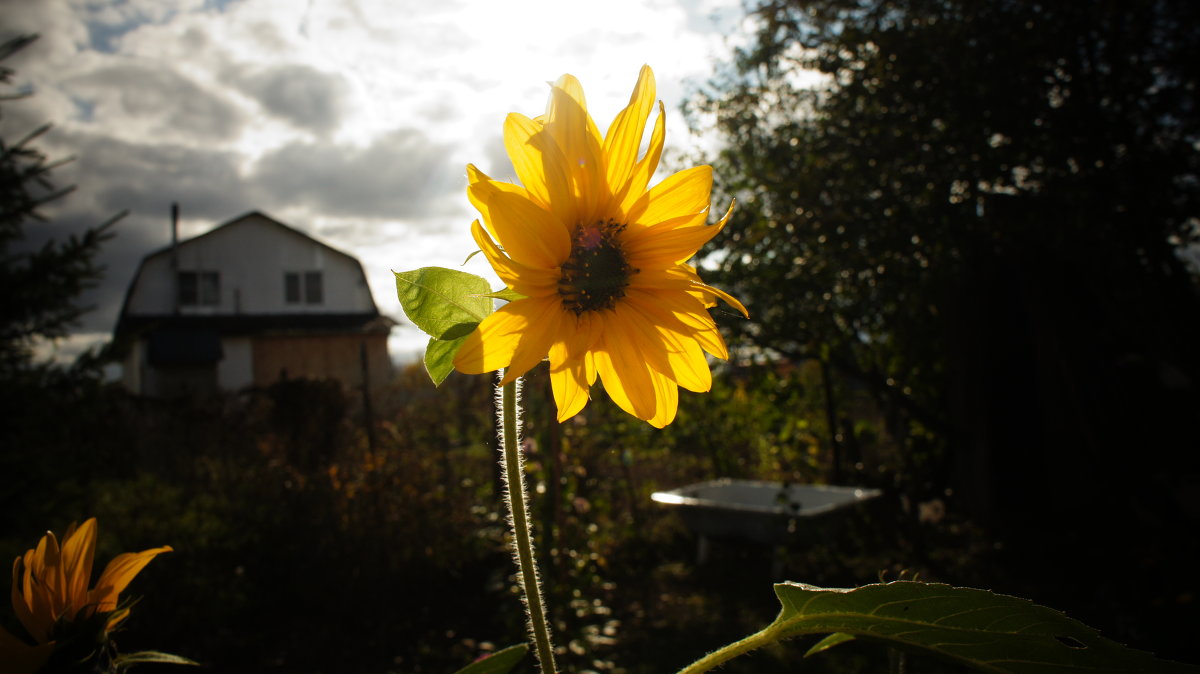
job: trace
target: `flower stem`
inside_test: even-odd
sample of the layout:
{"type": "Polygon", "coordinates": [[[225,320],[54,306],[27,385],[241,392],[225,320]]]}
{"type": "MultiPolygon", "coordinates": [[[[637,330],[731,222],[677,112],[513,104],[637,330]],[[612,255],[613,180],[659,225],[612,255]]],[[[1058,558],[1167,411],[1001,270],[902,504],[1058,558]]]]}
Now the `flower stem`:
{"type": "Polygon", "coordinates": [[[778,640],[778,629],[772,625],[741,640],[728,645],[707,655],[681,670],[677,674],[701,674],[719,666],[734,658],[778,640]]]}
{"type": "Polygon", "coordinates": [[[519,446],[519,429],[518,385],[515,381],[503,385],[498,400],[501,406],[500,423],[500,438],[503,449],[503,470],[506,499],[510,509],[510,517],[514,540],[515,555],[530,629],[534,639],[537,657],[542,671],[551,674],[556,672],[552,643],[543,607],[541,588],[533,550],[522,456],[519,446]]]}

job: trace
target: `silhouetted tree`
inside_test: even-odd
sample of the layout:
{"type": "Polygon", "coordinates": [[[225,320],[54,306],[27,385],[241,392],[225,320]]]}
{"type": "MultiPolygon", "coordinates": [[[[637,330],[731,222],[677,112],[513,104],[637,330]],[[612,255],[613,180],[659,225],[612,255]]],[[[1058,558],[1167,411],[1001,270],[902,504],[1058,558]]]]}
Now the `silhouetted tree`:
{"type": "Polygon", "coordinates": [[[1039,402],[1084,446],[1100,442],[1091,405],[1090,383],[1165,373],[1167,387],[1200,377],[1196,348],[1198,307],[1195,276],[1185,260],[1186,246],[1197,241],[1198,183],[1196,76],[1200,32],[1196,4],[1184,2],[1103,3],[959,2],[950,1],[860,2],[767,2],[753,13],[760,27],[754,42],[699,105],[715,114],[726,148],[715,159],[721,189],[743,202],[723,241],[722,280],[755,305],[754,317],[741,328],[750,341],[792,358],[820,357],[873,389],[911,421],[941,438],[981,443],[1004,425],[1012,427],[986,442],[1029,442],[1029,416],[973,398],[997,387],[1055,399],[1039,402]],[[804,70],[823,73],[822,85],[803,87],[804,70]]]}
{"type": "MultiPolygon", "coordinates": [[[[51,238],[38,248],[29,243],[29,226],[43,220],[38,208],[69,193],[72,188],[56,188],[49,173],[62,162],[51,162],[32,145],[50,126],[38,127],[13,144],[0,138],[0,476],[0,539],[12,532],[33,533],[53,525],[47,518],[62,503],[79,497],[81,486],[98,476],[99,467],[113,468],[104,449],[106,438],[88,433],[89,423],[112,416],[113,399],[102,395],[100,372],[101,356],[89,350],[69,368],[35,360],[34,348],[38,341],[64,337],[86,309],[79,304],[80,293],[98,279],[102,270],[95,259],[115,219],[62,239],[51,238]]],[[[18,36],[0,44],[0,85],[11,85],[13,71],[1,62],[35,41],[36,36],[18,36]]],[[[0,104],[5,104],[26,94],[0,92],[0,104]]]]}
{"type": "Polygon", "coordinates": [[[922,498],[953,483],[957,498],[1009,536],[1041,536],[1040,543],[1064,550],[1105,529],[1145,555],[1168,554],[1141,538],[1177,534],[1181,507],[1168,499],[1185,475],[1199,472],[1193,424],[1200,410],[1200,316],[1194,260],[1200,226],[1200,116],[1197,104],[1200,44],[1200,4],[1183,0],[1035,2],[1020,0],[767,0],[750,8],[755,35],[691,108],[714,121],[724,148],[713,158],[719,189],[741,203],[723,236],[714,280],[747,302],[752,320],[733,326],[747,344],[793,359],[820,358],[844,381],[870,388],[889,412],[893,434],[907,444],[909,493],[922,498]]]}
{"type": "MultiPolygon", "coordinates": [[[[51,171],[63,162],[51,162],[33,146],[34,141],[50,129],[48,124],[35,129],[13,144],[0,138],[0,289],[0,373],[12,373],[29,365],[32,358],[32,347],[36,340],[63,338],[86,310],[78,304],[79,294],[98,279],[102,271],[95,259],[103,242],[111,236],[108,229],[117,218],[61,240],[51,239],[37,248],[25,242],[29,223],[43,220],[38,208],[69,193],[73,188],[56,188],[50,178],[51,171]]],[[[37,36],[19,36],[0,44],[0,62],[35,41],[37,36]]],[[[0,64],[0,84],[11,85],[13,70],[0,64]]],[[[22,98],[23,94],[0,94],[0,103],[22,98]]]]}

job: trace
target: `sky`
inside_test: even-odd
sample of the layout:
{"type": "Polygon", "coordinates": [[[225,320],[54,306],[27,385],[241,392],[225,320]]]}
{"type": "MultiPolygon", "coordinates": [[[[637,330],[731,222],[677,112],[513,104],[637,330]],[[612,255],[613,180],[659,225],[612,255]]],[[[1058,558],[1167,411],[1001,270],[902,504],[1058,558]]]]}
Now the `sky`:
{"type": "Polygon", "coordinates": [[[580,78],[601,132],[628,100],[642,63],[655,69],[659,97],[667,106],[667,155],[694,152],[704,139],[689,133],[679,106],[728,57],[744,19],[740,0],[645,0],[496,2],[469,0],[0,0],[0,37],[37,32],[41,39],[4,63],[16,71],[15,86],[32,96],[2,103],[0,136],[11,142],[48,121],[55,126],[36,146],[52,159],[72,158],[52,174],[57,186],[75,185],[72,195],[42,209],[49,222],[31,224],[30,243],[79,231],[128,209],[99,258],[107,270],[101,284],[81,298],[92,307],[73,336],[54,345],[51,353],[64,360],[111,334],[127,287],[144,255],[170,244],[170,203],[181,205],[181,238],[195,236],[250,211],[261,211],[360,259],[380,311],[400,321],[390,341],[393,359],[417,358],[426,339],[402,317],[391,272],[430,266],[455,267],[494,279],[481,255],[460,266],[475,248],[468,227],[476,216],[465,195],[467,162],[499,179],[514,179],[502,143],[502,120],[511,110],[535,116],[544,110],[549,82],[568,72],[580,78]]]}

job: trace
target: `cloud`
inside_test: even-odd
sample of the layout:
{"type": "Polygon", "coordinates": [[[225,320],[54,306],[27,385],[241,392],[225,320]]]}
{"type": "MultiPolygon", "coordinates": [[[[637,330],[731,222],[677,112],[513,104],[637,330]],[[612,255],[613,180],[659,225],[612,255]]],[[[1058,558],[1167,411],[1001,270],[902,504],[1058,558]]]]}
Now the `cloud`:
{"type": "MultiPolygon", "coordinates": [[[[131,211],[100,256],[109,269],[101,287],[82,298],[99,309],[85,317],[84,329],[95,334],[111,328],[128,284],[142,256],[169,243],[168,208],[174,200],[183,207],[183,236],[192,236],[251,210],[263,210],[362,259],[381,310],[396,311],[389,269],[458,264],[474,247],[467,230],[474,216],[465,197],[464,165],[470,161],[499,180],[514,178],[502,144],[503,119],[509,111],[539,115],[547,98],[547,82],[568,71],[583,80],[594,115],[603,128],[625,103],[643,62],[654,66],[669,115],[667,143],[691,144],[676,110],[691,78],[705,77],[733,24],[739,0],[613,0],[600,9],[577,0],[523,0],[514,4],[440,0],[434,3],[394,0],[121,0],[0,0],[0,32],[39,32],[43,38],[9,63],[37,95],[27,100],[1,102],[0,135],[10,142],[45,121],[57,126],[37,143],[52,158],[74,156],[76,161],[55,172],[56,184],[79,186],[71,196],[46,210],[52,222],[34,237],[75,233],[124,208],[131,211]]],[[[479,255],[473,273],[490,274],[479,255]]]]}
{"type": "Polygon", "coordinates": [[[300,129],[325,138],[340,125],[346,86],[341,79],[304,64],[288,64],[239,76],[234,80],[241,91],[252,97],[268,112],[300,129]]]}
{"type": "Polygon", "coordinates": [[[61,66],[64,59],[76,53],[79,46],[88,42],[88,29],[84,20],[63,0],[43,0],[36,2],[25,0],[0,0],[0,37],[5,38],[22,34],[37,34],[41,36],[36,55],[30,48],[6,61],[6,65],[17,68],[22,74],[32,64],[50,68],[61,66]]]}
{"type": "Polygon", "coordinates": [[[78,158],[63,171],[64,177],[78,186],[78,194],[71,199],[82,198],[89,206],[104,213],[127,209],[136,214],[166,213],[166,204],[176,201],[186,204],[193,214],[202,217],[227,217],[233,209],[245,209],[257,200],[255,189],[243,179],[239,169],[240,157],[233,151],[190,147],[176,144],[139,144],[103,135],[81,134],[73,138],[78,158]]]}
{"type": "Polygon", "coordinates": [[[400,219],[427,216],[445,212],[449,194],[457,196],[466,179],[459,176],[464,172],[449,160],[450,146],[433,142],[417,129],[399,129],[386,134],[363,148],[327,142],[303,142],[293,143],[265,155],[253,169],[252,178],[261,189],[270,207],[280,208],[302,206],[326,215],[400,219]]]}
{"type": "Polygon", "coordinates": [[[184,74],[161,62],[120,58],[63,82],[63,87],[77,100],[86,101],[93,122],[109,128],[136,129],[138,134],[148,141],[169,141],[207,144],[235,139],[244,127],[245,116],[225,95],[202,86],[184,74]]]}

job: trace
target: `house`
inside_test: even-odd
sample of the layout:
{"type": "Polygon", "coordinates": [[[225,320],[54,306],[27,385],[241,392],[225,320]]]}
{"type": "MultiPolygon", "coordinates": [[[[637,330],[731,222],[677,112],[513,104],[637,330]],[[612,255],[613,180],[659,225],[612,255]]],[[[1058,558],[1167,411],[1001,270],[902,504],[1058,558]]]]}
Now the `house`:
{"type": "Polygon", "coordinates": [[[177,241],[178,210],[173,208],[172,245],[144,257],[128,290],[114,333],[114,343],[125,351],[123,383],[133,394],[164,396],[265,386],[285,378],[336,379],[349,387],[376,386],[391,378],[387,341],[393,321],[379,314],[358,260],[262,213],[250,212],[189,240],[177,241]]]}

